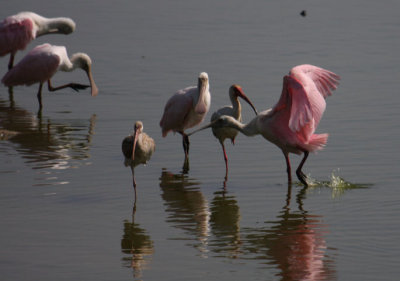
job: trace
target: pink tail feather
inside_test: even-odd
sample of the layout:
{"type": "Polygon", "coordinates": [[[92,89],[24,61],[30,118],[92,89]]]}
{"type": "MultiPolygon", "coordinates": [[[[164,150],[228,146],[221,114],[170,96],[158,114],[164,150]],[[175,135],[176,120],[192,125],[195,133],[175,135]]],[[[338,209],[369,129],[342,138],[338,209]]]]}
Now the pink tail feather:
{"type": "Polygon", "coordinates": [[[311,152],[316,151],[323,149],[327,142],[327,141],[329,134],[325,133],[327,134],[313,134],[310,138],[308,142],[308,143],[302,145],[304,149],[311,152]]]}

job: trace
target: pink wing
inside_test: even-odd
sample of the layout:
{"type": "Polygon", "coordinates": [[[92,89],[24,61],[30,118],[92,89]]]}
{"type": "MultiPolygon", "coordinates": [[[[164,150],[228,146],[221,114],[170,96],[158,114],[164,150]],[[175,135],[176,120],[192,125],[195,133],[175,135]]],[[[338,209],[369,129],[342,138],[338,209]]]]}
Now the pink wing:
{"type": "Polygon", "coordinates": [[[56,72],[60,63],[60,58],[57,54],[52,51],[52,46],[48,44],[44,44],[36,47],[32,50],[15,66],[9,71],[5,75],[2,79],[2,83],[6,86],[26,85],[30,85],[39,82],[44,82],[51,78],[56,72]]]}
{"type": "Polygon", "coordinates": [[[193,103],[192,97],[190,95],[186,95],[187,92],[193,88],[188,88],[179,91],[170,98],[167,103],[164,109],[164,113],[160,122],[160,125],[162,129],[162,134],[164,138],[167,135],[169,131],[179,131],[184,130],[185,120],[190,111],[192,107],[193,103]]]}
{"type": "Polygon", "coordinates": [[[318,125],[326,106],[325,98],[333,93],[330,91],[335,89],[338,84],[339,76],[327,70],[311,65],[301,65],[293,68],[288,75],[284,77],[282,93],[280,99],[273,109],[273,113],[284,110],[289,114],[288,126],[292,131],[297,133],[307,140],[311,137],[318,125]]]}
{"type": "Polygon", "coordinates": [[[32,41],[35,37],[35,33],[33,31],[33,24],[32,20],[27,18],[20,20],[12,16],[5,19],[0,25],[0,56],[3,56],[9,53],[14,53],[18,50],[22,50],[26,48],[27,44],[32,41]]]}

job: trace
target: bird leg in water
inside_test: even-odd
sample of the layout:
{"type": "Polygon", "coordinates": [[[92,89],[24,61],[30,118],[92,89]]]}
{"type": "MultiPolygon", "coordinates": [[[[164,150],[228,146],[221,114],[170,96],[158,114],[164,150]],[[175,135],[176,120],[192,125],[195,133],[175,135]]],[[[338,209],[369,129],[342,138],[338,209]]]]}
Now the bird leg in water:
{"type": "Polygon", "coordinates": [[[302,168],[309,154],[309,152],[308,151],[304,151],[304,156],[296,171],[296,174],[298,178],[305,186],[306,187],[308,187],[308,183],[306,181],[307,176],[302,172],[302,168]]]}
{"type": "Polygon", "coordinates": [[[132,174],[133,185],[134,189],[135,200],[136,202],[136,183],[134,173],[134,168],[132,164],[131,168],[132,174]]]}
{"type": "Polygon", "coordinates": [[[229,179],[228,178],[228,160],[227,155],[225,149],[224,143],[222,142],[220,142],[223,150],[225,163],[226,169],[225,180],[229,179]]]}
{"type": "Polygon", "coordinates": [[[291,166],[289,158],[288,153],[284,153],[284,155],[286,162],[287,168],[288,180],[288,184],[291,184],[292,183],[291,170],[291,166]]]}
{"type": "Polygon", "coordinates": [[[189,154],[189,147],[190,143],[189,140],[189,136],[183,132],[179,132],[182,134],[182,139],[183,147],[185,155],[185,159],[187,159],[189,154]]]}
{"type": "Polygon", "coordinates": [[[40,83],[39,88],[37,95],[38,100],[39,104],[39,109],[41,110],[43,106],[42,105],[42,97],[41,93],[42,91],[43,83],[40,83]]]}
{"type": "Polygon", "coordinates": [[[14,61],[15,53],[11,53],[10,56],[10,58],[8,66],[8,70],[11,70],[13,66],[14,61]]]}
{"type": "Polygon", "coordinates": [[[91,86],[88,85],[86,85],[75,83],[71,83],[56,87],[53,87],[50,80],[48,80],[48,90],[51,91],[55,91],[69,87],[78,92],[80,90],[85,89],[91,86]]]}

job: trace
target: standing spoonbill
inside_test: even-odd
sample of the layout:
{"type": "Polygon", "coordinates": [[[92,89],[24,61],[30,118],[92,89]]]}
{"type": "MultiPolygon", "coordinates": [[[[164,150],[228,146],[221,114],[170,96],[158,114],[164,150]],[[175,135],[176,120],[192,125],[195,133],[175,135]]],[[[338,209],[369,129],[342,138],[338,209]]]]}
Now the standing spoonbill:
{"type": "Polygon", "coordinates": [[[32,12],[22,12],[5,18],[0,24],[0,56],[4,56],[10,53],[10,58],[8,66],[9,71],[13,66],[14,58],[17,51],[20,50],[24,50],[29,43],[34,39],[42,35],[55,33],[64,34],[71,34],[75,29],[75,24],[72,19],[63,17],[53,18],[46,18],[32,12]]]}
{"type": "Polygon", "coordinates": [[[133,185],[135,193],[135,199],[136,197],[136,183],[134,175],[134,169],[137,165],[142,164],[146,164],[148,160],[150,160],[151,156],[155,150],[155,141],[145,133],[143,131],[143,124],[141,121],[137,121],[134,126],[134,133],[124,138],[121,146],[123,154],[125,157],[124,165],[127,167],[130,166],[132,171],[133,185]]]}
{"type": "Polygon", "coordinates": [[[198,78],[198,85],[181,89],[168,100],[165,106],[163,115],[159,125],[162,129],[162,136],[166,137],[169,131],[177,132],[182,135],[182,139],[185,156],[184,170],[187,170],[188,166],[189,142],[189,137],[184,131],[189,128],[191,128],[201,123],[209,110],[211,101],[211,96],[209,90],[209,81],[208,74],[204,72],[201,72],[198,78]]]}
{"type": "Polygon", "coordinates": [[[334,73],[316,66],[310,65],[300,65],[291,69],[288,75],[284,76],[282,94],[277,104],[271,109],[266,110],[260,113],[253,120],[246,124],[242,123],[230,116],[222,116],[218,119],[200,129],[203,129],[216,126],[221,127],[230,127],[238,130],[248,136],[252,136],[260,134],[266,139],[279,147],[282,151],[286,161],[288,180],[290,185],[292,181],[291,172],[291,166],[289,158],[289,153],[294,153],[299,155],[305,153],[296,171],[296,174],[301,183],[307,186],[306,175],[302,172],[302,168],[310,152],[321,150],[327,142],[328,134],[314,134],[325,109],[326,105],[325,98],[332,94],[332,90],[336,90],[340,77],[334,73]]]}
{"type": "MultiPolygon", "coordinates": [[[[228,105],[221,108],[212,114],[211,118],[211,122],[217,120],[220,116],[225,115],[231,116],[237,120],[241,122],[242,120],[241,109],[241,105],[239,101],[238,97],[240,97],[244,100],[251,106],[257,116],[257,111],[252,103],[249,99],[244,93],[241,86],[234,84],[229,89],[229,97],[232,105],[228,105]]],[[[230,138],[233,145],[235,143],[235,139],[238,133],[238,130],[232,128],[226,127],[213,126],[212,131],[214,135],[219,141],[222,147],[223,151],[226,169],[225,180],[227,180],[228,172],[228,160],[224,144],[225,139],[230,138]]]]}
{"type": "Polygon", "coordinates": [[[56,87],[52,87],[50,79],[58,70],[70,72],[77,68],[83,69],[87,74],[89,79],[91,90],[91,95],[95,97],[98,93],[98,89],[92,77],[91,68],[92,63],[90,58],[87,54],[81,53],[77,53],[68,58],[67,52],[65,46],[56,46],[46,43],[36,47],[32,50],[14,67],[6,73],[2,79],[2,83],[8,87],[20,85],[30,85],[35,83],[39,83],[39,88],[37,96],[39,103],[40,109],[42,109],[42,95],[41,97],[43,83],[47,81],[49,91],[55,91],[69,87],[76,91],[86,88],[90,86],[75,83],[71,83],[56,87]]]}

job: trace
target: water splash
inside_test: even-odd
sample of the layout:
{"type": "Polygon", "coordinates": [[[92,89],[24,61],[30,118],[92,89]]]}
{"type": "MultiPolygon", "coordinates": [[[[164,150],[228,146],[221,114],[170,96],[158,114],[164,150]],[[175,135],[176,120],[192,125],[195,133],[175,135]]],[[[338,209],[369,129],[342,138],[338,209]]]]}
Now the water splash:
{"type": "Polygon", "coordinates": [[[326,188],[330,188],[332,192],[332,198],[337,198],[344,194],[347,190],[358,189],[368,188],[373,185],[372,184],[358,183],[352,183],[348,181],[347,181],[338,175],[339,170],[335,170],[331,172],[330,180],[328,181],[319,181],[315,179],[314,179],[309,175],[307,175],[307,182],[309,186],[309,189],[321,188],[325,187],[326,188]]]}

